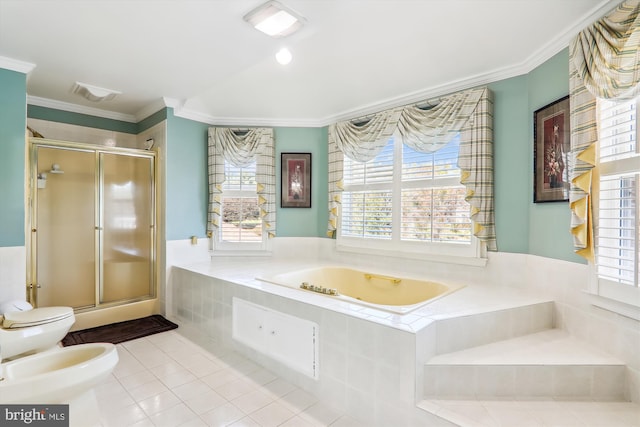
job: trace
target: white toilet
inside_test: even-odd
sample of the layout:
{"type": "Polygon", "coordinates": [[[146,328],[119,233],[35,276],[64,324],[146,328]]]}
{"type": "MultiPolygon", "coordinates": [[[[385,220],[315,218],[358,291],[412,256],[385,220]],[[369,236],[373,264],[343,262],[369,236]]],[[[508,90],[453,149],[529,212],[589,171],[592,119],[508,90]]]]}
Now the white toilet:
{"type": "Polygon", "coordinates": [[[34,308],[29,304],[23,301],[11,301],[0,304],[1,325],[0,332],[0,354],[4,361],[20,356],[40,352],[56,346],[66,335],[75,321],[75,316],[71,307],[52,307],[34,308]]]}
{"type": "Polygon", "coordinates": [[[1,321],[0,336],[0,404],[20,403],[47,404],[69,404],[70,427],[100,426],[98,405],[93,388],[105,380],[111,373],[118,362],[118,354],[115,345],[110,343],[93,343],[62,347],[57,345],[65,336],[75,321],[73,309],[69,307],[54,307],[34,308],[23,300],[0,304],[1,321]]]}

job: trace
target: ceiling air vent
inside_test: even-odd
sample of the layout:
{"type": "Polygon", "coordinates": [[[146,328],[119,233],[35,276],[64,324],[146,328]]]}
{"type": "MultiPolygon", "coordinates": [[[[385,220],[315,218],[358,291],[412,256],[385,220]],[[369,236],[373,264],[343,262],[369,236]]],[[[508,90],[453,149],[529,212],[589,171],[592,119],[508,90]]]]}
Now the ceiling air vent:
{"type": "Polygon", "coordinates": [[[121,94],[121,92],[109,89],[99,87],[80,82],[76,82],[72,89],[72,93],[81,95],[86,99],[93,102],[98,102],[107,101],[113,99],[116,95],[121,94]]]}

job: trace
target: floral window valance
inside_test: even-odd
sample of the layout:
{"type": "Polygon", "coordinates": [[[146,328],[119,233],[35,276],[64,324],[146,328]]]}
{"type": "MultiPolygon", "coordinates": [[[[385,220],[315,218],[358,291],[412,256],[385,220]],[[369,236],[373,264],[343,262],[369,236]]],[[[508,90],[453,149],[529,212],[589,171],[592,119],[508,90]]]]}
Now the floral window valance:
{"type": "Polygon", "coordinates": [[[466,201],[471,205],[471,218],[474,228],[474,235],[486,243],[488,250],[496,250],[493,191],[493,104],[491,92],[486,88],[476,88],[429,101],[429,108],[424,108],[424,104],[397,108],[378,113],[363,123],[348,121],[339,122],[329,126],[329,216],[328,235],[333,236],[337,227],[338,211],[341,199],[343,164],[344,156],[363,162],[375,157],[393,134],[397,132],[403,142],[419,152],[433,152],[445,145],[456,135],[460,134],[461,138],[458,165],[462,171],[461,182],[467,189],[466,201]]]}
{"type": "Polygon", "coordinates": [[[226,160],[236,167],[244,167],[256,161],[256,177],[258,200],[263,226],[269,237],[275,237],[276,225],[275,210],[276,212],[275,195],[275,151],[273,133],[273,129],[268,128],[235,129],[223,127],[210,127],[208,133],[209,206],[208,213],[208,232],[212,233],[217,231],[220,226],[220,209],[222,186],[225,180],[225,171],[224,166],[226,160]]]}

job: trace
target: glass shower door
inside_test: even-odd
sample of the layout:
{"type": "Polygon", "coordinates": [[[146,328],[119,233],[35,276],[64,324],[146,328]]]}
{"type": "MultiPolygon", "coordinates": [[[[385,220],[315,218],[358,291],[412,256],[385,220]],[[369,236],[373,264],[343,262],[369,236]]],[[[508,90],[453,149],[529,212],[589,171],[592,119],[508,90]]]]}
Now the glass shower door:
{"type": "Polygon", "coordinates": [[[102,170],[101,179],[101,241],[102,277],[100,289],[100,303],[110,303],[147,297],[153,293],[153,250],[154,222],[153,159],[149,157],[128,156],[110,153],[100,153],[102,170]]]}
{"type": "Polygon", "coordinates": [[[39,141],[31,144],[31,222],[30,301],[36,306],[69,306],[77,310],[87,310],[155,297],[155,155],[138,150],[94,148],[86,145],[53,141],[39,141]]]}
{"type": "Polygon", "coordinates": [[[96,260],[95,239],[95,223],[96,219],[95,192],[96,187],[95,176],[96,168],[95,153],[78,150],[37,146],[35,153],[37,159],[36,194],[32,201],[36,206],[35,223],[32,224],[32,241],[36,251],[37,262],[35,270],[37,291],[31,294],[38,300],[32,301],[38,306],[53,306],[62,305],[77,308],[93,307],[95,303],[96,260]]]}

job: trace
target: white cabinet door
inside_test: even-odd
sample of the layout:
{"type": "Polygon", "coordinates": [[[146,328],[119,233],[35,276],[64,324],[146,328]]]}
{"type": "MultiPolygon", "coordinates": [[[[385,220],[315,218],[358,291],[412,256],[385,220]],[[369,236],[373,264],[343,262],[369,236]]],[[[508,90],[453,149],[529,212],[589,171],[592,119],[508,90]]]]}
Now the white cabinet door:
{"type": "Polygon", "coordinates": [[[233,298],[232,323],[232,335],[234,339],[273,358],[288,367],[311,377],[317,380],[319,374],[318,353],[318,325],[313,322],[269,309],[237,298],[233,298]]]}
{"type": "Polygon", "coordinates": [[[276,312],[271,312],[269,318],[269,322],[267,331],[268,335],[266,342],[268,347],[266,352],[284,364],[317,379],[317,347],[316,343],[317,333],[317,325],[312,322],[276,312]]]}
{"type": "Polygon", "coordinates": [[[264,333],[266,318],[266,310],[256,305],[234,298],[233,301],[232,327],[232,337],[246,345],[255,349],[262,350],[266,345],[265,340],[268,336],[264,333]]]}

